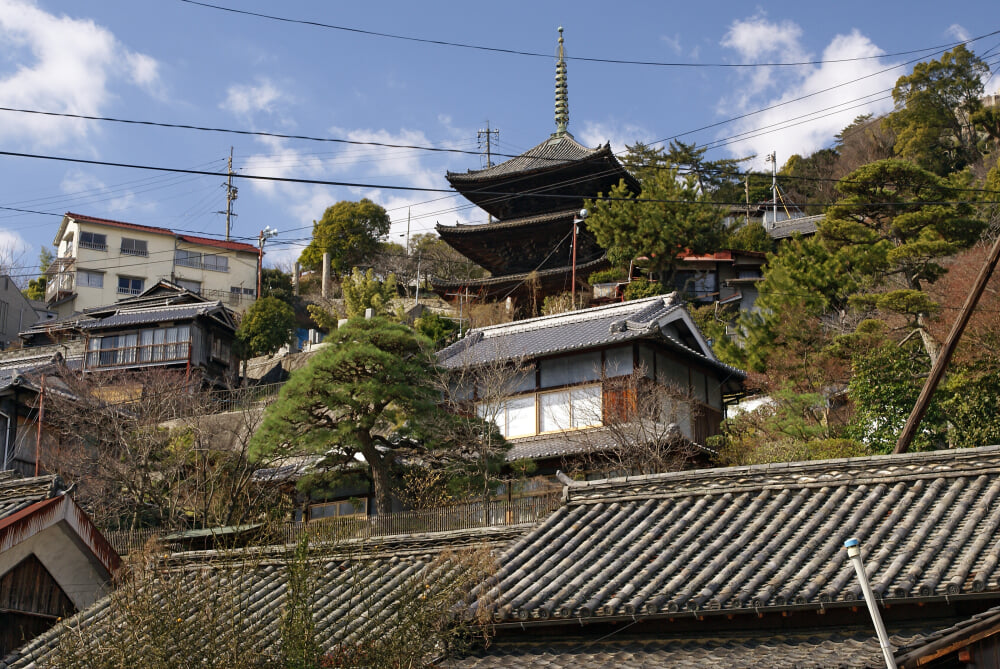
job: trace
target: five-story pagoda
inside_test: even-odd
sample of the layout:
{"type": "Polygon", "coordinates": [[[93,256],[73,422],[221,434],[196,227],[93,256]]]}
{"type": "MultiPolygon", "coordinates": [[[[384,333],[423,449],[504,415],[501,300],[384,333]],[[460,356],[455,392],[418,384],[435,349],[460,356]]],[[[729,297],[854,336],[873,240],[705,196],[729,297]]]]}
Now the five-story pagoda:
{"type": "MultiPolygon", "coordinates": [[[[556,132],[535,147],[498,165],[463,173],[448,172],[446,176],[451,185],[465,197],[491,215],[487,224],[446,226],[438,224],[436,229],[441,238],[465,256],[490,272],[490,278],[458,281],[431,280],[434,291],[451,302],[463,298],[478,302],[502,301],[508,298],[527,307],[530,303],[539,304],[545,296],[570,291],[573,273],[573,222],[586,200],[608,192],[623,179],[633,192],[639,193],[639,184],[624,168],[612,152],[609,143],[594,149],[581,145],[567,130],[569,119],[565,52],[561,26],[558,41],[555,110],[556,132]]],[[[589,273],[608,267],[604,251],[582,224],[576,236],[576,258],[575,275],[579,287],[583,287],[589,273]]]]}

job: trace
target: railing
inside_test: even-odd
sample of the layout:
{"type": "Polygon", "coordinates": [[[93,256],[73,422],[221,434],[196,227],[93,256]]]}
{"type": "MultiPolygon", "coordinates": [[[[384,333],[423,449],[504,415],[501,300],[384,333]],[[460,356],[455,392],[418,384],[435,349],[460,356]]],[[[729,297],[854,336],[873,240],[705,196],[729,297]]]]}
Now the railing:
{"type": "Polygon", "coordinates": [[[101,251],[107,251],[108,247],[106,243],[86,242],[81,240],[78,244],[80,248],[83,248],[101,251]]]}
{"type": "Polygon", "coordinates": [[[213,411],[220,413],[241,410],[257,404],[269,403],[275,399],[284,383],[269,384],[215,391],[211,393],[213,411]]]}
{"type": "Polygon", "coordinates": [[[87,351],[86,361],[87,367],[101,367],[127,365],[139,363],[161,363],[186,361],[190,354],[190,343],[186,341],[156,344],[138,344],[130,346],[87,351]]]}
{"type": "Polygon", "coordinates": [[[118,294],[131,295],[138,295],[142,292],[142,288],[129,288],[121,286],[118,286],[117,291],[118,294]]]}
{"type": "MultiPolygon", "coordinates": [[[[266,532],[262,541],[271,544],[291,544],[297,542],[306,530],[318,542],[495,527],[512,526],[539,521],[560,505],[559,492],[549,494],[502,500],[464,503],[436,509],[403,512],[372,516],[351,516],[339,518],[328,518],[312,521],[283,523],[266,532]]],[[[150,539],[169,533],[162,529],[139,529],[135,530],[105,531],[104,535],[120,555],[143,548],[150,539]]]]}
{"type": "Polygon", "coordinates": [[[124,247],[120,247],[120,254],[124,255],[137,256],[148,257],[148,249],[139,249],[124,247]]]}

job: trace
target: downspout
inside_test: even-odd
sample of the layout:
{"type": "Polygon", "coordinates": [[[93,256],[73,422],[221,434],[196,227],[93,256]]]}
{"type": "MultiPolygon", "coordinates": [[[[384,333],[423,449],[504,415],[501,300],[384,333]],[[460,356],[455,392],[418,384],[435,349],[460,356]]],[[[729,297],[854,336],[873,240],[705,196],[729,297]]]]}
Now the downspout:
{"type": "Polygon", "coordinates": [[[1,411],[0,414],[5,420],[4,436],[3,457],[3,463],[2,470],[8,470],[10,457],[9,449],[10,433],[10,415],[1,411]]]}

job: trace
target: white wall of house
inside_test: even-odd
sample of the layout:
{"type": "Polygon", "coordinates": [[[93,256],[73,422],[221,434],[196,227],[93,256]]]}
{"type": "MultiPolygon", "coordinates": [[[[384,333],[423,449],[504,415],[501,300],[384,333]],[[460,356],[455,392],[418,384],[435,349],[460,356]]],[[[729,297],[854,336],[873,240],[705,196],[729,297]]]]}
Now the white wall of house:
{"type": "Polygon", "coordinates": [[[235,310],[244,312],[256,297],[257,254],[187,241],[169,231],[158,232],[103,224],[82,220],[69,219],[57,240],[57,262],[66,265],[66,271],[51,280],[50,297],[56,289],[75,292],[75,297],[55,307],[61,317],[93,307],[106,305],[140,293],[161,279],[170,280],[214,300],[219,299],[235,310]]]}

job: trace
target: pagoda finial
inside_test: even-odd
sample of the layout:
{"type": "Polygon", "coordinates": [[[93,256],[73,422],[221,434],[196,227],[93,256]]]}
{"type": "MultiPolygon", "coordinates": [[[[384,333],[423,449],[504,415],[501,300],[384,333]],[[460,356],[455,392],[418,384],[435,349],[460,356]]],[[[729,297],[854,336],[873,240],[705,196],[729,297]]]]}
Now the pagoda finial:
{"type": "Polygon", "coordinates": [[[557,55],[555,98],[555,118],[557,129],[556,136],[561,136],[567,133],[567,128],[569,121],[568,93],[567,80],[567,68],[565,60],[565,52],[562,25],[558,29],[559,33],[557,55]]]}

